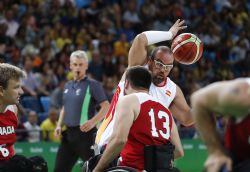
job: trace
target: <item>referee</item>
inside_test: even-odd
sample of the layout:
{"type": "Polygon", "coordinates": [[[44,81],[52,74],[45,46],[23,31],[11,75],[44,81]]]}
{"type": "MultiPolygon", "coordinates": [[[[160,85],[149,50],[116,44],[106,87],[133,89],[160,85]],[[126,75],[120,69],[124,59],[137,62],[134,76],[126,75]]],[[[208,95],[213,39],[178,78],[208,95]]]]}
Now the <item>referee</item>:
{"type": "Polygon", "coordinates": [[[55,130],[55,135],[58,136],[62,133],[62,140],[57,153],[54,172],[70,172],[79,157],[84,161],[88,160],[92,156],[94,155],[94,151],[90,148],[94,143],[94,136],[97,130],[96,128],[96,124],[103,119],[108,110],[109,104],[103,88],[101,84],[95,80],[89,79],[86,75],[86,71],[88,67],[88,59],[86,53],[83,51],[77,50],[71,54],[70,59],[70,69],[73,74],[74,80],[66,83],[64,88],[63,99],[63,106],[59,118],[57,126],[55,130]],[[61,128],[63,121],[67,128],[67,129],[61,133],[61,128]],[[100,106],[100,110],[95,115],[97,106],[100,106]]]}

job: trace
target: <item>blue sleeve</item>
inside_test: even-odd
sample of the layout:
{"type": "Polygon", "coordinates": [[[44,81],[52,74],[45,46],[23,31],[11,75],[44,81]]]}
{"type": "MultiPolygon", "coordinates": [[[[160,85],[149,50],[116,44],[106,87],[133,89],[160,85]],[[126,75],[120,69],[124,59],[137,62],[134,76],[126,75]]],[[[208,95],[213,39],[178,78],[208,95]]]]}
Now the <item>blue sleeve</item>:
{"type": "Polygon", "coordinates": [[[90,90],[92,97],[96,100],[98,104],[102,103],[104,101],[108,100],[103,87],[100,82],[96,81],[92,81],[91,83],[90,90]]]}
{"type": "Polygon", "coordinates": [[[65,83],[63,91],[63,101],[62,99],[63,105],[64,107],[65,98],[65,94],[64,93],[67,92],[70,82],[71,81],[69,81],[65,83]]]}

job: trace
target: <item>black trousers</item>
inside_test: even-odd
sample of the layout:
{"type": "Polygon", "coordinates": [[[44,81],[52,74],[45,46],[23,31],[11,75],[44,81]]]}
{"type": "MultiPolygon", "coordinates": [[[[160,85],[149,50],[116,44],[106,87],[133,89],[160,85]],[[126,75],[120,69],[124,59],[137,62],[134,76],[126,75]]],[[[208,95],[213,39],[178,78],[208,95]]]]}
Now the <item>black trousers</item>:
{"type": "Polygon", "coordinates": [[[79,126],[75,127],[68,127],[67,130],[62,133],[62,141],[60,145],[57,153],[54,172],[70,172],[75,164],[79,157],[84,161],[87,161],[90,157],[94,156],[94,152],[91,148],[91,147],[94,143],[94,138],[96,131],[96,129],[92,129],[92,130],[86,133],[81,131],[80,130],[79,126]]]}

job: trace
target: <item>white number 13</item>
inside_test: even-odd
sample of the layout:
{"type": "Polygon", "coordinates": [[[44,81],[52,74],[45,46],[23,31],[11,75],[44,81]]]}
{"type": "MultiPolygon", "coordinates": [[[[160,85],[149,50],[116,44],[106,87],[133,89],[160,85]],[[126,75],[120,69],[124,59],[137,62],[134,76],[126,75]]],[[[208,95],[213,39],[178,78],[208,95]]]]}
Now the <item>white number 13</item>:
{"type": "Polygon", "coordinates": [[[157,117],[160,119],[164,118],[165,120],[165,122],[163,122],[163,128],[166,129],[166,133],[165,133],[161,130],[156,129],[155,120],[155,116],[154,111],[152,108],[149,113],[149,115],[151,119],[151,132],[153,137],[159,137],[159,133],[158,135],[159,132],[161,136],[166,139],[169,139],[170,135],[169,118],[168,114],[166,112],[160,111],[158,112],[157,117]]]}

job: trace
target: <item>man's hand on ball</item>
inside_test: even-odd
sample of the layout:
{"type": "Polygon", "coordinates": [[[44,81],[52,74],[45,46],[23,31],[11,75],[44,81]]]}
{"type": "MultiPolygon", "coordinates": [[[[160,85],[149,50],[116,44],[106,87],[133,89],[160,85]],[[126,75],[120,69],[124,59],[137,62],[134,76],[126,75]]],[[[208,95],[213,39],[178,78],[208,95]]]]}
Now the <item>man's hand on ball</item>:
{"type": "Polygon", "coordinates": [[[173,38],[177,35],[178,31],[188,28],[186,27],[188,26],[184,25],[185,21],[183,20],[178,19],[174,24],[169,30],[172,34],[172,38],[173,38]]]}

